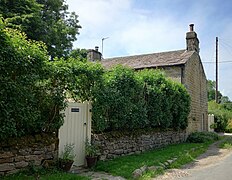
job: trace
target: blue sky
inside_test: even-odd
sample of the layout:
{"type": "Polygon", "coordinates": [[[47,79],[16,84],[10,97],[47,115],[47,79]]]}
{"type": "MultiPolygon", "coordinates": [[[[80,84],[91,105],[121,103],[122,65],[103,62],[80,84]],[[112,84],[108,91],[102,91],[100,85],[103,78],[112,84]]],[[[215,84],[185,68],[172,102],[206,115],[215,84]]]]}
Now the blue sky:
{"type": "MultiPolygon", "coordinates": [[[[219,36],[219,61],[232,61],[232,1],[228,0],[196,0],[194,1],[180,0],[94,0],[67,0],[70,11],[75,11],[79,16],[80,25],[82,26],[78,39],[74,44],[74,48],[83,48],[90,49],[99,46],[101,52],[101,39],[104,37],[110,37],[104,41],[104,58],[119,56],[133,55],[182,49],[186,49],[185,38],[186,33],[189,29],[189,24],[194,23],[194,28],[198,35],[200,42],[200,54],[204,67],[206,75],[208,79],[215,80],[215,46],[215,37],[219,36]]],[[[228,96],[232,101],[232,62],[219,64],[219,89],[224,95],[228,96]]]]}

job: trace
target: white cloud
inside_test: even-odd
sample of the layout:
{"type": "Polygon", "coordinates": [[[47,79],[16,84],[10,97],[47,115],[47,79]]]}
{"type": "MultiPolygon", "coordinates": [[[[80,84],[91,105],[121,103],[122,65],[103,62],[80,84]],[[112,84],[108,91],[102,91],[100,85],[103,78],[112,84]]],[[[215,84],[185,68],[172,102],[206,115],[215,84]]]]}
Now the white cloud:
{"type": "MultiPolygon", "coordinates": [[[[172,2],[172,5],[179,2],[178,6],[172,7],[163,5],[162,8],[158,6],[166,1],[161,1],[153,7],[146,6],[146,1],[142,2],[138,2],[133,0],[67,0],[67,2],[70,6],[69,9],[76,12],[79,16],[79,20],[82,27],[77,41],[74,45],[79,48],[94,48],[94,46],[99,45],[101,52],[101,40],[104,36],[110,38],[104,41],[104,57],[122,56],[126,55],[165,51],[180,49],[185,49],[185,34],[188,30],[188,24],[194,23],[196,32],[200,41],[201,57],[203,61],[214,61],[215,43],[215,37],[219,35],[230,42],[232,42],[231,33],[232,23],[227,20],[231,18],[222,19],[215,21],[217,6],[216,1],[210,1],[204,0],[200,1],[194,1],[189,4],[189,2],[180,0],[176,2],[172,2]],[[139,7],[139,3],[144,5],[140,6],[139,7]]],[[[221,90],[232,99],[232,90],[230,84],[232,84],[232,80],[230,70],[224,68],[224,66],[220,66],[220,90],[221,90]]],[[[206,73],[208,78],[214,79],[214,64],[204,64],[206,73]]],[[[226,60],[230,60],[230,56],[227,53],[226,60]]]]}

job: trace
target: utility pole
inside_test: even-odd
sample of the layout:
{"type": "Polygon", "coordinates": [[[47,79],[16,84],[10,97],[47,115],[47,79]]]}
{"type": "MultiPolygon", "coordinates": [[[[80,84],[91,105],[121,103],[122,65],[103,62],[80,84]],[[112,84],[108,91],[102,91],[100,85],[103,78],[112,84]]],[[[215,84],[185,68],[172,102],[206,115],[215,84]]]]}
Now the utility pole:
{"type": "Polygon", "coordinates": [[[103,41],[109,38],[110,37],[104,37],[106,38],[102,38],[102,58],[103,56],[103,41]]]}
{"type": "Polygon", "coordinates": [[[216,37],[216,85],[215,96],[215,100],[217,104],[218,102],[218,37],[216,37]]]}

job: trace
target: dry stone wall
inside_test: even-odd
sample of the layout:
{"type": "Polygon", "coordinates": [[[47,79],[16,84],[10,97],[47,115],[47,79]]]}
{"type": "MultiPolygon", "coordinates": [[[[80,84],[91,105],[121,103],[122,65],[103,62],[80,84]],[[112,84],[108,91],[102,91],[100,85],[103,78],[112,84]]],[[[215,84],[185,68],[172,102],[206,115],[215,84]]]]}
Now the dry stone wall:
{"type": "Polygon", "coordinates": [[[43,134],[41,135],[29,136],[21,138],[13,139],[9,139],[8,141],[2,142],[1,141],[0,148],[0,176],[15,173],[22,169],[27,167],[29,165],[37,165],[35,166],[41,165],[46,160],[56,160],[58,155],[58,151],[57,147],[58,139],[55,135],[51,134],[43,134]]]}
{"type": "Polygon", "coordinates": [[[128,132],[123,133],[121,132],[115,132],[100,134],[94,134],[92,138],[94,144],[98,145],[99,146],[101,151],[100,154],[100,159],[103,160],[108,159],[112,159],[118,156],[121,156],[131,154],[140,153],[144,151],[162,147],[172,144],[184,142],[186,139],[186,132],[184,131],[169,131],[161,132],[151,131],[149,132],[141,133],[135,134],[137,133],[132,133],[132,134],[128,132]]]}

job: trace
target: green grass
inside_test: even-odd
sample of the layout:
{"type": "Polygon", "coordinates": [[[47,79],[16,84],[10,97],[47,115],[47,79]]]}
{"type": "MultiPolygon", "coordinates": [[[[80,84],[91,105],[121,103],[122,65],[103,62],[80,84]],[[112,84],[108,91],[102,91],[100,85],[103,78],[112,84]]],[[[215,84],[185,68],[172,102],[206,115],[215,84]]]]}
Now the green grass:
{"type": "Polygon", "coordinates": [[[90,180],[90,178],[82,176],[79,176],[75,174],[67,173],[59,171],[48,171],[44,172],[40,172],[29,175],[28,173],[23,172],[8,176],[2,177],[2,180],[35,180],[37,177],[40,180],[90,180]]]}
{"type": "Polygon", "coordinates": [[[219,145],[220,148],[227,149],[232,149],[232,137],[230,136],[231,137],[226,137],[224,141],[219,145]]]}
{"type": "MultiPolygon", "coordinates": [[[[171,145],[164,148],[158,150],[154,150],[135,155],[125,156],[117,158],[113,160],[103,161],[99,161],[95,169],[97,171],[104,171],[116,176],[120,176],[124,177],[128,179],[132,179],[132,174],[134,170],[139,168],[145,165],[149,167],[150,166],[159,166],[160,161],[161,163],[173,158],[176,157],[177,159],[174,163],[169,166],[172,168],[177,168],[183,165],[192,161],[199,155],[205,152],[211,143],[182,143],[184,144],[171,145]]],[[[163,172],[162,168],[160,170],[153,172],[148,172],[140,179],[147,179],[163,172]]]]}

